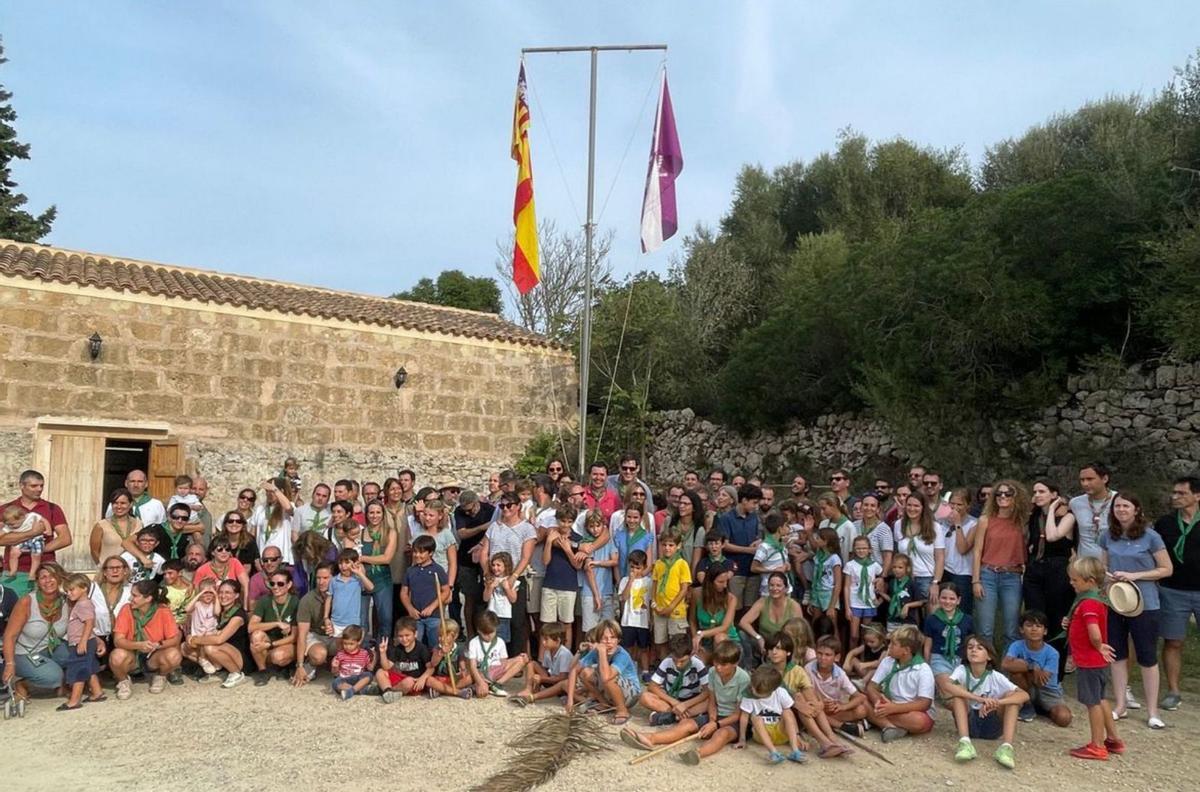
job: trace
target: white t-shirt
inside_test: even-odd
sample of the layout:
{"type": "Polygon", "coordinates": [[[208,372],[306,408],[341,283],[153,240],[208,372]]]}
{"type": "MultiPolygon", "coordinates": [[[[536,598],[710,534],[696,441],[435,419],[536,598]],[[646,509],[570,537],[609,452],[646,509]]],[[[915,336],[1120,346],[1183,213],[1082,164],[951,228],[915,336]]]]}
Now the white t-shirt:
{"type": "Polygon", "coordinates": [[[293,517],[293,529],[298,535],[305,531],[314,530],[314,516],[316,520],[315,530],[324,536],[328,536],[328,527],[331,516],[331,511],[328,506],[318,510],[309,504],[305,504],[295,509],[293,517]]]}
{"type": "Polygon", "coordinates": [[[172,495],[168,502],[166,509],[169,513],[171,507],[177,504],[181,503],[189,507],[190,511],[188,522],[193,524],[199,522],[198,511],[201,503],[197,495],[190,493],[186,496],[172,495]]]}
{"type": "MultiPolygon", "coordinates": [[[[982,697],[1000,699],[1014,691],[1017,687],[999,671],[991,670],[985,673],[983,679],[977,679],[971,676],[969,669],[964,665],[960,665],[950,674],[950,679],[957,684],[982,697]]],[[[976,710],[983,706],[978,702],[970,701],[970,708],[976,710]]]]}
{"type": "Polygon", "coordinates": [[[149,567],[143,566],[131,552],[125,552],[120,555],[131,568],[132,572],[129,582],[134,583],[144,580],[148,580],[159,576],[165,560],[162,556],[156,553],[151,554],[149,567]]]}
{"type": "MultiPolygon", "coordinates": [[[[130,513],[138,518],[144,527],[155,525],[163,525],[167,522],[165,509],[161,501],[151,497],[146,503],[132,508],[130,513]]],[[[111,503],[105,510],[105,518],[109,519],[112,515],[111,503]]]]}
{"type": "Polygon", "coordinates": [[[471,641],[468,647],[468,659],[475,661],[478,668],[483,671],[501,663],[508,658],[505,642],[495,634],[490,644],[484,643],[481,637],[477,635],[471,641]]]}
{"type": "MultiPolygon", "coordinates": [[[[21,533],[26,531],[33,527],[39,519],[45,519],[33,511],[27,512],[21,524],[15,528],[11,528],[6,524],[0,523],[0,532],[5,533],[21,533]]],[[[33,536],[34,540],[39,536],[33,536]]]]}
{"type": "Polygon", "coordinates": [[[846,586],[850,587],[850,607],[864,609],[877,607],[875,600],[876,595],[874,587],[876,579],[883,573],[880,564],[869,558],[864,563],[853,557],[843,568],[843,577],[846,586]],[[867,598],[862,598],[860,583],[864,565],[868,579],[867,598]]]}
{"type": "Polygon", "coordinates": [[[759,597],[768,595],[769,572],[780,571],[787,573],[791,571],[790,558],[787,553],[786,546],[781,549],[774,547],[763,541],[754,552],[753,560],[763,565],[765,572],[761,573],[759,597]]]}
{"type": "MultiPolygon", "coordinates": [[[[920,663],[897,673],[892,679],[890,685],[890,699],[897,703],[907,703],[919,698],[928,698],[931,704],[927,714],[933,715],[933,702],[936,690],[935,677],[928,663],[920,663]]],[[[871,679],[882,688],[884,680],[896,665],[896,660],[890,656],[884,656],[871,679]]]]}
{"type": "Polygon", "coordinates": [[[819,675],[817,661],[808,662],[805,669],[816,691],[822,699],[841,703],[847,702],[858,690],[843,669],[835,663],[832,668],[832,675],[826,679],[819,675]]]}
{"type": "Polygon", "coordinates": [[[648,576],[631,580],[626,576],[621,579],[618,592],[624,592],[627,586],[631,587],[628,600],[624,605],[621,618],[621,625],[625,627],[650,628],[650,614],[649,607],[653,593],[653,579],[648,576]]]}
{"type": "MultiPolygon", "coordinates": [[[[840,557],[835,553],[831,553],[824,561],[821,569],[816,569],[815,558],[813,559],[812,580],[819,581],[819,586],[822,599],[828,595],[829,603],[837,607],[840,602],[840,591],[833,591],[834,579],[834,570],[842,565],[840,557]]],[[[817,586],[811,586],[808,595],[811,599],[811,589],[817,586]]],[[[759,596],[765,596],[765,593],[759,596]]]]}
{"type": "Polygon", "coordinates": [[[268,520],[265,506],[260,505],[255,508],[248,522],[248,527],[255,535],[260,554],[268,547],[274,547],[280,550],[283,563],[293,564],[292,541],[292,530],[294,526],[294,514],[286,514],[278,525],[273,528],[268,537],[268,520]]]}
{"type": "MultiPolygon", "coordinates": [[[[489,610],[493,612],[498,618],[511,618],[512,614],[512,607],[513,603],[509,601],[505,593],[505,590],[502,584],[504,579],[499,579],[496,586],[491,595],[489,603],[489,610]]],[[[511,581],[514,592],[519,594],[519,588],[521,583],[521,579],[513,577],[511,581]]]]}
{"type": "Polygon", "coordinates": [[[779,721],[783,713],[794,705],[794,699],[785,687],[781,686],[764,698],[753,698],[748,694],[742,698],[739,706],[740,710],[747,713],[752,717],[760,717],[765,724],[773,724],[779,721]]]}
{"type": "MultiPolygon", "coordinates": [[[[882,566],[883,562],[883,552],[893,552],[895,548],[894,538],[891,527],[885,522],[881,520],[866,534],[870,543],[872,559],[882,566]]],[[[855,531],[861,536],[864,529],[863,522],[858,520],[855,524],[855,531]]]]}
{"type": "Polygon", "coordinates": [[[912,576],[917,578],[926,577],[933,577],[935,572],[935,561],[934,554],[937,549],[945,550],[945,529],[942,524],[935,522],[934,527],[935,538],[932,544],[926,543],[918,536],[907,537],[903,535],[904,518],[900,517],[894,527],[895,552],[908,555],[912,563],[912,576]]]}
{"type": "MultiPolygon", "coordinates": [[[[948,573],[956,575],[973,575],[973,552],[969,551],[966,555],[959,553],[957,549],[956,532],[949,524],[939,524],[939,530],[944,534],[945,556],[945,569],[948,573]]],[[[969,538],[977,523],[975,518],[968,516],[964,521],[962,528],[964,536],[969,538]]]]}

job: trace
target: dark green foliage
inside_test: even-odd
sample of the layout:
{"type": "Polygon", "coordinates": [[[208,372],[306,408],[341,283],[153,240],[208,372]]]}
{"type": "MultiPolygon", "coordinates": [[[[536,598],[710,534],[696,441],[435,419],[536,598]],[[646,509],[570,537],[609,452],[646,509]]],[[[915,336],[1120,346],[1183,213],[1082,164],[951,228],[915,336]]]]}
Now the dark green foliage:
{"type": "MultiPolygon", "coordinates": [[[[11,165],[14,160],[29,160],[30,145],[19,142],[13,125],[18,116],[10,103],[13,94],[0,85],[0,238],[24,242],[38,242],[49,233],[56,214],[56,208],[52,206],[35,216],[23,208],[27,201],[26,196],[17,191],[17,184],[12,180],[11,165]]],[[[3,55],[3,47],[0,43],[0,65],[7,62],[3,55]]]]}
{"type": "Polygon", "coordinates": [[[438,275],[436,282],[429,278],[423,278],[410,290],[393,294],[393,298],[434,304],[496,314],[502,314],[502,302],[499,288],[492,278],[465,275],[461,270],[453,269],[444,271],[438,275]]]}

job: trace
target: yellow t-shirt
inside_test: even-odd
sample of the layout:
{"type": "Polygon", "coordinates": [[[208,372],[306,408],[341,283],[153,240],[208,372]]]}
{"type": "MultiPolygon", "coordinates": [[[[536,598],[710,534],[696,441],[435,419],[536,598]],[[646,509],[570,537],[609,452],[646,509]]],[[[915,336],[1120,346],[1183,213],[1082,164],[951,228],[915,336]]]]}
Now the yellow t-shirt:
{"type": "MultiPolygon", "coordinates": [[[[690,585],[692,581],[689,565],[685,560],[680,559],[674,562],[668,575],[666,561],[661,558],[655,562],[652,571],[652,576],[655,586],[654,604],[656,608],[666,607],[672,600],[676,598],[685,585],[690,585]],[[666,583],[660,582],[666,574],[666,583]]],[[[683,597],[670,615],[671,619],[687,619],[687,597],[683,597]]]]}
{"type": "Polygon", "coordinates": [[[783,674],[783,685],[793,696],[802,691],[812,688],[812,682],[804,667],[799,664],[794,665],[783,674]]]}

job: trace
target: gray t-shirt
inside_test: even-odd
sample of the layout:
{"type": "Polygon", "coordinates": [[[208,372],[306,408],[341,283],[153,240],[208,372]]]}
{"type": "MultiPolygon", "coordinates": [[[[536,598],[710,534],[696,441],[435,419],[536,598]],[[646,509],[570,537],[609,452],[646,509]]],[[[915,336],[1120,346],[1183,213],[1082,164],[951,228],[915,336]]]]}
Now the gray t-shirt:
{"type": "Polygon", "coordinates": [[[519,566],[524,542],[537,539],[537,532],[530,523],[523,521],[513,526],[509,526],[501,522],[495,522],[490,525],[486,533],[489,555],[494,556],[499,552],[508,552],[511,556],[515,568],[519,566]]]}
{"type": "Polygon", "coordinates": [[[1109,514],[1116,491],[1111,491],[1103,501],[1094,501],[1086,494],[1079,495],[1069,500],[1069,507],[1075,519],[1076,525],[1075,530],[1078,538],[1077,553],[1080,557],[1098,557],[1102,554],[1099,542],[1101,534],[1105,533],[1109,524],[1109,514]]]}
{"type": "MultiPolygon", "coordinates": [[[[1100,536],[1100,546],[1108,555],[1107,568],[1108,572],[1143,572],[1153,570],[1157,565],[1152,554],[1165,549],[1165,544],[1159,534],[1151,528],[1146,528],[1145,533],[1136,539],[1113,539],[1107,530],[1100,536]]],[[[1160,606],[1157,581],[1139,580],[1135,582],[1141,592],[1145,611],[1158,610],[1160,606]]]]}

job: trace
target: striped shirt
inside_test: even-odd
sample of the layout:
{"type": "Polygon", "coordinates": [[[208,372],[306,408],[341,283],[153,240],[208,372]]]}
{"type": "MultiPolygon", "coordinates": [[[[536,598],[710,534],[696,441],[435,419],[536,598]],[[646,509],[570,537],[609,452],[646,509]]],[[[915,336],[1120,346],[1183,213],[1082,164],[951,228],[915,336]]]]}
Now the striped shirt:
{"type": "Polygon", "coordinates": [[[677,700],[688,700],[700,694],[700,687],[708,685],[708,670],[699,658],[691,655],[689,665],[681,671],[677,668],[674,658],[666,657],[653,672],[651,681],[677,700]]]}

